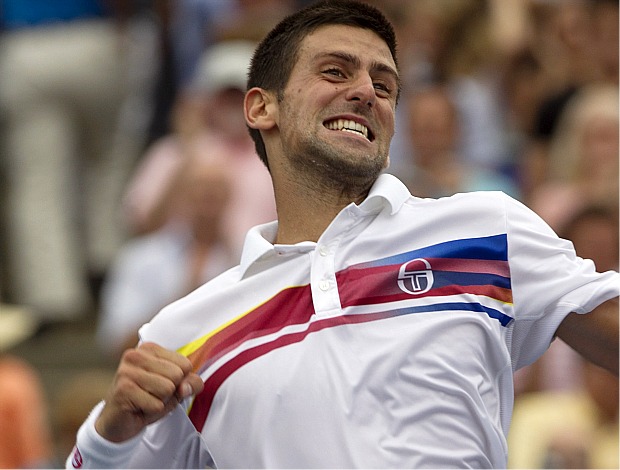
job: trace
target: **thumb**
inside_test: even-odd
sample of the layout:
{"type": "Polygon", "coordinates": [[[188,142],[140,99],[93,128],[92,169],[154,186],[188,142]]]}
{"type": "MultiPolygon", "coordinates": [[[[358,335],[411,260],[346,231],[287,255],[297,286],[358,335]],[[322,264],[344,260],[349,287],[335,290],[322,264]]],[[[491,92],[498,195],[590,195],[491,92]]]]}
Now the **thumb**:
{"type": "Polygon", "coordinates": [[[177,393],[180,399],[184,399],[189,397],[193,395],[199,394],[204,388],[204,384],[201,378],[195,373],[191,373],[182,381],[177,390],[177,393]]]}

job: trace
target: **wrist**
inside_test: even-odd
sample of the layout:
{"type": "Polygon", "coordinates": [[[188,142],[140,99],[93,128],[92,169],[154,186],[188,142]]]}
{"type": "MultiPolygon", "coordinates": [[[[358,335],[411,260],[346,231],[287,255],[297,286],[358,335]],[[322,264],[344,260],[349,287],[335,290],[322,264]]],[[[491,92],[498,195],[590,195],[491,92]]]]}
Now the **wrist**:
{"type": "Polygon", "coordinates": [[[94,422],[94,428],[98,435],[107,441],[112,443],[119,444],[129,440],[141,433],[143,428],[137,428],[136,430],[135,422],[126,422],[112,412],[107,404],[104,401],[104,405],[99,415],[94,422]]]}

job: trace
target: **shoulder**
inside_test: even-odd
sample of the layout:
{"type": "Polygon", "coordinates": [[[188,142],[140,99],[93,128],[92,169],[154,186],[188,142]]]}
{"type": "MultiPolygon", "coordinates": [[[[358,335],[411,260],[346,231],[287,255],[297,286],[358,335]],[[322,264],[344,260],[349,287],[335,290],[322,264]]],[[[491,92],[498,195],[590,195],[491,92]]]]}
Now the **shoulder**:
{"type": "Polygon", "coordinates": [[[240,269],[238,265],[218,275],[187,295],[163,308],[150,322],[142,326],[140,330],[140,338],[144,341],[151,341],[169,349],[177,350],[226,323],[232,320],[229,305],[234,302],[234,292],[230,293],[237,285],[240,278],[240,269]]]}
{"type": "Polygon", "coordinates": [[[451,219],[455,223],[479,222],[480,218],[493,217],[504,217],[509,213],[519,207],[520,203],[502,191],[474,191],[459,193],[446,197],[434,198],[421,198],[414,196],[409,197],[403,206],[403,213],[408,214],[412,212],[422,217],[451,219]]]}

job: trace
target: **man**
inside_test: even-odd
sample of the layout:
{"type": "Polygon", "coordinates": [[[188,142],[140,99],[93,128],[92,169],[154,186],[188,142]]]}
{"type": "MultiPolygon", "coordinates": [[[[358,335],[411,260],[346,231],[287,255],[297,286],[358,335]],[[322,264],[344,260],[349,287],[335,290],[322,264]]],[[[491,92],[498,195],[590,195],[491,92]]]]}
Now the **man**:
{"type": "Polygon", "coordinates": [[[258,151],[272,174],[279,221],[251,229],[239,265],[167,308],[141,330],[141,346],[123,354],[111,392],[81,428],[69,467],[308,467],[350,468],[355,467],[506,467],[506,435],[511,415],[513,370],[538,358],[556,333],[583,354],[611,370],[617,370],[618,320],[616,307],[606,301],[618,295],[618,273],[596,274],[592,264],[576,257],[571,244],[558,238],[541,220],[517,202],[500,193],[475,193],[436,200],[415,198],[391,175],[379,175],[387,165],[399,84],[393,29],[376,9],[348,2],[314,4],[284,20],[259,45],[251,66],[244,112],[258,151]]]}

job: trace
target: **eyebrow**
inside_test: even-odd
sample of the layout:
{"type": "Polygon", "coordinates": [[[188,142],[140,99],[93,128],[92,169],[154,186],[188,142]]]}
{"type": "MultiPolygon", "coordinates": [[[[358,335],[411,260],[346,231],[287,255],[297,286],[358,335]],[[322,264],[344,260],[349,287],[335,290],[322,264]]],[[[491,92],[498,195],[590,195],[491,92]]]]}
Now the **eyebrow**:
{"type": "MultiPolygon", "coordinates": [[[[358,68],[361,66],[361,61],[358,56],[341,51],[333,51],[335,52],[330,52],[318,54],[315,58],[327,58],[331,57],[345,61],[358,68]]],[[[391,75],[394,79],[400,88],[400,78],[398,72],[392,67],[385,63],[374,61],[371,66],[371,70],[391,75]]]]}

